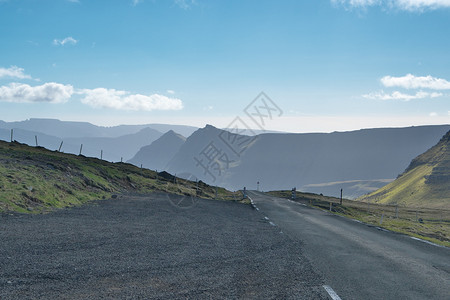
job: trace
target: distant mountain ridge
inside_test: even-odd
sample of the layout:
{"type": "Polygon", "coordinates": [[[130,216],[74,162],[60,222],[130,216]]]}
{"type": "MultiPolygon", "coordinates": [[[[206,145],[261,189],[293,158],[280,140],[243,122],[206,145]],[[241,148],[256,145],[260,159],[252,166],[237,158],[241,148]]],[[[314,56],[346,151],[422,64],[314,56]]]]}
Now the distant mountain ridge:
{"type": "Polygon", "coordinates": [[[76,138],[99,137],[118,137],[130,134],[134,134],[145,128],[151,128],[162,133],[173,130],[185,136],[188,136],[198,129],[197,127],[182,125],[158,124],[130,125],[121,125],[109,127],[93,125],[93,124],[86,122],[61,121],[56,119],[46,119],[32,118],[24,121],[8,122],[0,121],[0,128],[7,129],[11,129],[13,128],[39,132],[52,136],[63,138],[76,138]]]}
{"type": "Polygon", "coordinates": [[[409,163],[413,158],[435,144],[444,133],[450,129],[450,125],[441,125],[437,126],[423,126],[403,128],[379,128],[345,132],[298,134],[262,134],[255,137],[237,136],[234,140],[247,140],[245,151],[236,156],[222,137],[227,136],[226,132],[211,126],[200,129],[189,137],[168,165],[168,171],[172,173],[190,173],[206,182],[236,190],[245,187],[255,190],[259,181],[262,190],[287,189],[295,187],[300,190],[338,196],[343,182],[347,182],[344,191],[344,196],[354,198],[374,190],[394,179],[409,163]],[[205,155],[214,151],[218,154],[212,162],[205,155]],[[206,163],[213,167],[209,169],[204,167],[206,163]]]}
{"type": "Polygon", "coordinates": [[[0,121],[0,140],[10,141],[10,130],[14,129],[13,139],[31,146],[36,146],[35,138],[37,135],[39,145],[51,150],[57,150],[63,141],[61,151],[68,153],[79,154],[81,149],[83,155],[93,157],[102,158],[109,161],[125,161],[131,158],[138,152],[141,147],[148,145],[163,135],[164,132],[174,129],[185,134],[189,135],[197,129],[196,127],[180,125],[160,124],[134,125],[122,125],[110,127],[97,126],[86,122],[78,122],[62,121],[55,119],[32,119],[16,122],[8,122],[0,121]]]}
{"type": "Polygon", "coordinates": [[[450,208],[450,131],[448,131],[437,144],[422,154],[413,159],[406,169],[396,180],[382,188],[370,194],[360,197],[360,200],[365,201],[389,204],[399,204],[411,206],[450,208]]]}

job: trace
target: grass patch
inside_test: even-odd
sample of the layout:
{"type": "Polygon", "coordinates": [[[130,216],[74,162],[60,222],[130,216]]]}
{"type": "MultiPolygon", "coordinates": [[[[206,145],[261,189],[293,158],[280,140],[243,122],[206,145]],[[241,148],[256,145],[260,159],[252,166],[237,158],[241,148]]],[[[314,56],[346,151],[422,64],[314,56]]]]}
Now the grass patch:
{"type": "Polygon", "coordinates": [[[197,183],[146,169],[141,169],[133,165],[124,163],[111,163],[99,159],[62,153],[55,151],[50,151],[41,147],[33,147],[15,142],[11,143],[0,141],[0,212],[13,211],[24,213],[38,213],[51,211],[55,209],[80,205],[90,201],[111,198],[113,194],[130,193],[143,194],[158,191],[168,192],[183,195],[196,195],[202,198],[224,200],[242,200],[237,194],[222,188],[216,188],[201,182],[197,183]]]}

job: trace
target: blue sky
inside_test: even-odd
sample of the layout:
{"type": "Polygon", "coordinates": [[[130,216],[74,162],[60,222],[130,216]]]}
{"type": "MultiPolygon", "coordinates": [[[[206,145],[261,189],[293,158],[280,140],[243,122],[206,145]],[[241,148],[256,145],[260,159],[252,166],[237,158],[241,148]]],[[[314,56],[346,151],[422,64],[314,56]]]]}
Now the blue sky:
{"type": "Polygon", "coordinates": [[[12,121],[36,117],[86,121],[101,125],[156,123],[227,126],[236,116],[245,116],[243,109],[263,90],[284,113],[267,122],[266,129],[300,132],[345,130],[376,127],[450,123],[450,0],[324,0],[320,1],[260,0],[221,1],[215,0],[123,0],[119,1],[57,0],[0,0],[0,120],[12,121]]]}

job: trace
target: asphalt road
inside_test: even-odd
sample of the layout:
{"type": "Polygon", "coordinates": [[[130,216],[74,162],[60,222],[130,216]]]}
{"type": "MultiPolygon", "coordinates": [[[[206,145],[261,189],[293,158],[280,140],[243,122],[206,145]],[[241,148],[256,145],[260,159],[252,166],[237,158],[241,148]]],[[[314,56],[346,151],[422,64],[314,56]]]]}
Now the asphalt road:
{"type": "MultiPolygon", "coordinates": [[[[170,202],[166,194],[155,194],[145,197],[120,197],[116,199],[100,201],[81,207],[62,210],[44,215],[0,214],[0,299],[212,299],[329,299],[324,287],[327,283],[324,277],[315,270],[303,252],[303,238],[284,234],[260,213],[249,206],[237,203],[208,200],[196,200],[191,208],[182,208],[172,205],[182,203],[178,200],[170,202]]],[[[265,207],[273,207],[271,201],[261,200],[265,207]]],[[[348,282],[348,291],[358,287],[348,282]]]]}
{"type": "Polygon", "coordinates": [[[363,224],[319,210],[310,208],[289,200],[272,197],[256,192],[248,192],[258,210],[264,216],[292,240],[299,242],[302,246],[302,253],[313,267],[314,272],[320,275],[325,283],[333,288],[337,295],[343,299],[450,299],[450,249],[428,244],[397,233],[383,231],[375,227],[363,224]]]}

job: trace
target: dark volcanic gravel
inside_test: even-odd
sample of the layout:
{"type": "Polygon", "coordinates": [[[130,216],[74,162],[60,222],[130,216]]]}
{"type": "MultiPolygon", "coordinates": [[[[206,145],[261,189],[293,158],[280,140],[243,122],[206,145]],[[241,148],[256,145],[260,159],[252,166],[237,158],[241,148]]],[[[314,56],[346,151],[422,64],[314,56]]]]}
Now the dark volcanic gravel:
{"type": "Polygon", "coordinates": [[[322,280],[313,270],[302,254],[302,245],[292,240],[249,206],[237,203],[207,200],[198,200],[195,206],[189,209],[181,209],[172,205],[165,194],[155,194],[144,197],[121,196],[116,199],[100,201],[78,208],[67,209],[44,215],[0,214],[0,299],[97,299],[101,298],[144,299],[252,298],[327,299],[322,287],[322,280]]]}

